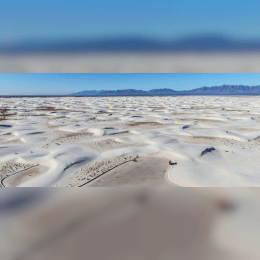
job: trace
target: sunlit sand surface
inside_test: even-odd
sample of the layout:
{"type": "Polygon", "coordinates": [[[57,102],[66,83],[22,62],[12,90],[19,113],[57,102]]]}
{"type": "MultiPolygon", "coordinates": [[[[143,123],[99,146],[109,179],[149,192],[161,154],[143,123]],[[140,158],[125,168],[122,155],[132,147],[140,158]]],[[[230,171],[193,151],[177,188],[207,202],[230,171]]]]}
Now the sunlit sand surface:
{"type": "Polygon", "coordinates": [[[18,186],[24,182],[25,182],[42,174],[48,170],[48,168],[43,166],[36,166],[20,172],[15,173],[7,178],[5,178],[2,182],[5,187],[14,187],[18,186]]]}
{"type": "Polygon", "coordinates": [[[101,178],[97,178],[85,186],[96,187],[111,187],[115,186],[128,187],[153,187],[160,186],[164,187],[173,186],[173,183],[167,181],[167,176],[166,175],[169,164],[169,160],[163,158],[146,157],[142,158],[139,158],[135,161],[131,161],[125,164],[115,168],[110,171],[101,178]]]}
{"type": "Polygon", "coordinates": [[[1,186],[23,186],[27,187],[52,186],[65,187],[112,186],[174,186],[197,187],[251,187],[260,186],[260,106],[257,96],[169,96],[167,97],[70,97],[36,98],[0,98],[0,162],[1,186]]]}

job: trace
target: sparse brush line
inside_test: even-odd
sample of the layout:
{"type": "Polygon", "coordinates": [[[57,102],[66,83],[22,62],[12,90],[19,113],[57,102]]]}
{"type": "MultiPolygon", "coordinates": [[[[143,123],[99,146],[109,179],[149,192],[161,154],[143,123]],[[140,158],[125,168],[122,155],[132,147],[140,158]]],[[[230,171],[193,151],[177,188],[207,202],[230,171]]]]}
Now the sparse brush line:
{"type": "Polygon", "coordinates": [[[93,179],[89,180],[85,183],[77,187],[82,187],[89,183],[98,178],[104,174],[121,165],[126,163],[130,161],[134,161],[138,158],[140,157],[138,155],[136,156],[135,157],[121,163],[115,166],[110,168],[106,171],[94,177],[93,179]]]}
{"type": "Polygon", "coordinates": [[[32,168],[35,167],[39,166],[39,164],[35,165],[33,165],[28,167],[24,169],[19,171],[7,176],[2,179],[1,180],[1,184],[4,186],[2,187],[6,187],[3,183],[3,182],[5,179],[10,177],[16,174],[23,172],[32,168]]]}

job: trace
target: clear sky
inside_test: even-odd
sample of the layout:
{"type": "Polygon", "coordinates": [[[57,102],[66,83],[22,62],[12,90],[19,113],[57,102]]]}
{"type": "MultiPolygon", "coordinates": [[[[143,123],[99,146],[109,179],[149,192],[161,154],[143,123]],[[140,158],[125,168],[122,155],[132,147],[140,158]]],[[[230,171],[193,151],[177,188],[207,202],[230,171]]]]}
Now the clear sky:
{"type": "Polygon", "coordinates": [[[129,89],[138,89],[145,90],[165,88],[170,88],[176,90],[185,90],[207,86],[220,86],[224,84],[245,85],[253,86],[254,85],[260,85],[260,73],[174,73],[170,74],[150,73],[139,74],[117,73],[104,73],[96,74],[88,73],[84,74],[76,73],[38,73],[0,73],[0,94],[14,95],[16,94],[20,95],[55,94],[67,94],[87,90],[106,90],[129,89]]]}
{"type": "Polygon", "coordinates": [[[133,0],[129,1],[117,0],[61,0],[0,0],[0,40],[6,39],[13,40],[23,38],[43,38],[47,39],[56,38],[101,38],[109,36],[116,37],[127,36],[132,35],[166,39],[198,34],[205,33],[217,33],[237,38],[249,37],[250,38],[260,38],[260,6],[259,1],[253,0],[158,0],[133,0]]]}

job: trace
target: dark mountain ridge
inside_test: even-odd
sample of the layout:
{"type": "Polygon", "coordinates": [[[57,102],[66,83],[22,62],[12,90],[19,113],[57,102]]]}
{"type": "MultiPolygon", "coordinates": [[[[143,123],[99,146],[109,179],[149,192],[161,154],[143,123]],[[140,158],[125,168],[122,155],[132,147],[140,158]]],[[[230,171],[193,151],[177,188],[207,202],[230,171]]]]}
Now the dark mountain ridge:
{"type": "Polygon", "coordinates": [[[161,40],[137,36],[123,37],[112,37],[99,40],[81,39],[52,40],[36,39],[28,39],[16,41],[0,41],[0,53],[25,53],[38,52],[42,53],[49,52],[126,52],[185,52],[190,51],[195,52],[242,51],[260,51],[260,40],[258,39],[236,40],[220,35],[208,33],[199,35],[180,38],[173,40],[161,40]]]}
{"type": "Polygon", "coordinates": [[[170,89],[166,88],[162,89],[155,89],[147,91],[131,89],[119,90],[110,90],[104,91],[106,90],[99,91],[87,90],[75,93],[69,94],[71,96],[129,96],[133,96],[137,95],[148,96],[172,95],[260,95],[260,85],[256,86],[232,85],[221,85],[223,86],[203,87],[199,88],[190,90],[182,91],[177,91],[170,89]]]}

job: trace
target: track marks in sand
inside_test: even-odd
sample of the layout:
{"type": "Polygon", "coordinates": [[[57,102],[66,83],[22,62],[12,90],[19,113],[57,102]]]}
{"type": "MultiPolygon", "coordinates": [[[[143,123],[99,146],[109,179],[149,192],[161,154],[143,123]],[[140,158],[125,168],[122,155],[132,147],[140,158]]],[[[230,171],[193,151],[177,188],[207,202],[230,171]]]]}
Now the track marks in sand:
{"type": "Polygon", "coordinates": [[[25,143],[21,140],[19,139],[15,139],[13,140],[8,140],[1,142],[0,143],[2,145],[7,145],[17,144],[21,144],[25,143]]]}
{"type": "Polygon", "coordinates": [[[140,147],[147,146],[147,144],[135,143],[127,143],[119,141],[115,139],[109,139],[105,140],[88,143],[87,145],[91,148],[98,151],[105,151],[119,148],[128,147],[140,147]]]}
{"type": "Polygon", "coordinates": [[[77,186],[80,187],[99,177],[112,169],[127,162],[136,160],[139,156],[119,156],[119,157],[108,159],[99,160],[85,166],[79,168],[75,174],[72,179],[68,180],[60,185],[60,186],[73,187],[77,186]]]}
{"type": "Polygon", "coordinates": [[[75,143],[88,141],[89,139],[94,137],[94,134],[89,132],[79,133],[63,133],[59,132],[60,134],[60,135],[53,138],[42,146],[42,148],[49,148],[47,147],[54,143],[58,145],[67,144],[75,144],[75,143]]]}
{"type": "Polygon", "coordinates": [[[6,121],[10,119],[12,119],[12,117],[16,115],[16,113],[12,113],[10,108],[6,107],[1,107],[0,110],[0,121],[6,121]]]}
{"type": "Polygon", "coordinates": [[[179,136],[179,138],[182,138],[183,142],[188,143],[199,144],[216,145],[223,146],[223,148],[227,147],[231,148],[232,147],[238,147],[243,149],[248,148],[255,148],[260,149],[260,143],[259,139],[254,140],[250,142],[245,142],[232,139],[218,137],[210,136],[179,136]]]}
{"type": "Polygon", "coordinates": [[[47,172],[48,168],[44,166],[36,165],[32,167],[31,167],[16,173],[2,180],[2,184],[6,187],[16,187],[23,183],[36,177],[46,172],[47,172]]]}
{"type": "Polygon", "coordinates": [[[165,158],[151,157],[140,157],[134,161],[130,161],[126,163],[111,170],[102,176],[90,182],[87,186],[92,187],[163,187],[176,186],[173,182],[169,180],[168,175],[168,170],[172,169],[172,164],[169,165],[169,160],[165,158]]]}
{"type": "Polygon", "coordinates": [[[90,147],[94,149],[99,151],[103,151],[117,148],[123,147],[126,145],[122,142],[120,142],[116,140],[112,139],[108,139],[106,140],[93,142],[88,144],[90,147]]]}
{"type": "Polygon", "coordinates": [[[140,122],[136,121],[134,122],[130,122],[126,124],[126,127],[135,127],[150,128],[165,127],[168,125],[158,122],[140,122]]]}
{"type": "Polygon", "coordinates": [[[213,119],[197,118],[176,118],[177,120],[184,121],[188,121],[195,122],[193,121],[208,123],[227,123],[227,122],[223,120],[213,119]]]}
{"type": "Polygon", "coordinates": [[[2,179],[7,177],[11,175],[21,171],[30,169],[30,168],[38,166],[38,164],[27,164],[15,162],[8,162],[1,165],[0,171],[1,177],[2,179]]]}

